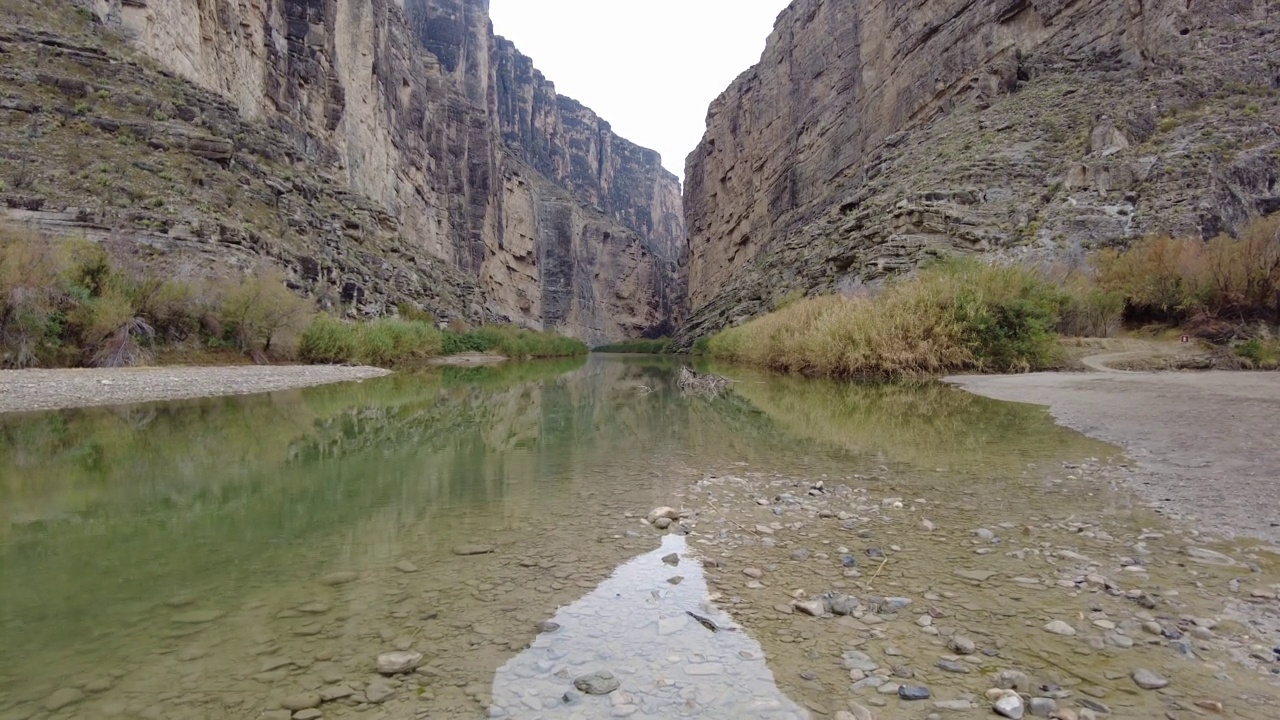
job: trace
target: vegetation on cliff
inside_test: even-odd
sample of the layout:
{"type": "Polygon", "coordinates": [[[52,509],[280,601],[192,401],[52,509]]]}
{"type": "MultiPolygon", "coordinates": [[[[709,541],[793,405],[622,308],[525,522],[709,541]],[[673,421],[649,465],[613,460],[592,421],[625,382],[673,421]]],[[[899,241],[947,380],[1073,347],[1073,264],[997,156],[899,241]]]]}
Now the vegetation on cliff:
{"type": "Polygon", "coordinates": [[[670,338],[664,337],[655,339],[634,339],[605,345],[594,348],[594,352],[618,354],[668,354],[672,352],[672,342],[670,338]]]}
{"type": "Polygon", "coordinates": [[[552,333],[499,326],[441,331],[425,313],[411,318],[385,318],[362,323],[345,322],[316,310],[315,304],[291,291],[280,271],[265,267],[248,274],[219,278],[162,277],[142,267],[117,266],[100,245],[81,239],[52,238],[0,226],[0,367],[119,367],[153,363],[166,352],[178,349],[221,352],[224,358],[246,357],[258,362],[301,360],[314,363],[357,362],[383,366],[404,364],[440,355],[470,351],[499,353],[512,358],[560,357],[586,354],[586,344],[552,333]]]}
{"type": "Polygon", "coordinates": [[[1058,361],[1058,335],[1106,336],[1115,332],[1124,320],[1186,327],[1204,338],[1217,341],[1246,340],[1235,351],[1247,367],[1276,367],[1280,349],[1271,335],[1280,319],[1280,216],[1257,221],[1238,237],[1222,236],[1207,242],[1194,238],[1148,237],[1126,250],[1103,250],[1084,267],[1074,269],[984,265],[974,260],[947,260],[893,283],[875,296],[824,296],[793,301],[770,314],[710,337],[705,345],[712,357],[789,372],[835,377],[895,377],[929,375],[960,371],[1013,372],[1049,368],[1058,361]]]}

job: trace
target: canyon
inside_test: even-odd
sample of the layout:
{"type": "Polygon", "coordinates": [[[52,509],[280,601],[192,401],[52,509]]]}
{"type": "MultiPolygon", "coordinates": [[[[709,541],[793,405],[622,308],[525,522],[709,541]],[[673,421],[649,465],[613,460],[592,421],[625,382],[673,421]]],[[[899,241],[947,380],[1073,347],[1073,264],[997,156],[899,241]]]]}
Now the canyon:
{"type": "Polygon", "coordinates": [[[689,235],[690,318],[682,325],[678,346],[771,310],[791,297],[838,292],[857,295],[938,256],[971,255],[1034,263],[1079,263],[1088,252],[1154,233],[1212,237],[1280,209],[1280,56],[1280,8],[1263,0],[1196,2],[1185,0],[795,0],[780,16],[759,64],[743,73],[710,107],[705,138],[688,159],[684,203],[689,235]]]}
{"type": "Polygon", "coordinates": [[[494,34],[486,0],[65,0],[50,9],[34,0],[2,0],[0,134],[10,175],[0,179],[0,201],[8,218],[46,231],[82,234],[136,261],[180,273],[241,273],[262,262],[286,270],[292,289],[354,316],[378,316],[415,308],[444,321],[505,322],[563,332],[592,342],[675,333],[678,348],[803,295],[864,293],[939,256],[973,255],[1014,262],[1079,264],[1088,253],[1157,232],[1210,238],[1280,209],[1280,9],[1265,0],[795,0],[780,13],[759,64],[745,71],[708,109],[706,136],[687,159],[684,189],[653,152],[618,136],[590,108],[563,96],[512,43],[494,34]]]}
{"type": "MultiPolygon", "coordinates": [[[[144,200],[166,210],[146,214],[114,210],[105,194],[62,181],[51,162],[33,190],[5,198],[17,219],[117,239],[121,247],[144,247],[177,265],[193,256],[197,272],[264,258],[290,271],[295,289],[351,307],[359,315],[383,315],[406,303],[446,320],[497,321],[559,331],[593,341],[659,332],[677,319],[686,302],[679,264],[685,254],[679,180],[662,168],[659,156],[614,134],[606,120],[556,90],[511,43],[493,34],[485,0],[79,0],[80,12],[112,32],[106,34],[43,14],[37,4],[8,0],[16,31],[2,41],[11,48],[4,78],[10,127],[44,123],[47,132],[87,122],[83,135],[128,131],[171,154],[196,146],[217,168],[191,169],[186,158],[168,158],[213,185],[220,169],[235,198],[223,209],[168,197],[168,187],[152,187],[144,200]],[[154,108],[140,116],[121,99],[147,97],[154,108]],[[202,225],[211,225],[223,247],[210,242],[202,225]],[[41,63],[56,54],[63,68],[41,63]]],[[[104,189],[126,182],[119,176],[103,181],[104,189]]]]}

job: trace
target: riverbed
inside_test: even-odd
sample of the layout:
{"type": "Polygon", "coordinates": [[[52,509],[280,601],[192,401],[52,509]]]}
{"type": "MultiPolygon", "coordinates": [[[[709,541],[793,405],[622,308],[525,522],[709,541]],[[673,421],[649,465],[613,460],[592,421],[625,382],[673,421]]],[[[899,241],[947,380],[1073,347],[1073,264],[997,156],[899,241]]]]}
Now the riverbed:
{"type": "Polygon", "coordinates": [[[718,398],[684,397],[676,386],[676,359],[595,356],[587,360],[439,370],[258,395],[0,417],[0,716],[3,720],[129,718],[840,718],[988,717],[990,690],[1006,686],[1023,702],[1068,718],[1277,717],[1280,566],[1271,544],[1244,538],[1221,545],[1157,513],[1124,486],[1125,454],[1056,424],[1044,409],[980,398],[945,386],[861,386],[769,377],[719,367],[739,382],[718,398]]]}

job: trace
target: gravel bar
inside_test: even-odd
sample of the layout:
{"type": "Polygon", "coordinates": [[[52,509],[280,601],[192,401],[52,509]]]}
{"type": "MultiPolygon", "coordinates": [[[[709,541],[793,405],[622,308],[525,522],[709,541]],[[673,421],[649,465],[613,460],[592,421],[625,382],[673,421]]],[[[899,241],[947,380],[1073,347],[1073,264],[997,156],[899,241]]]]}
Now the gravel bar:
{"type": "Polygon", "coordinates": [[[0,413],[43,411],[69,408],[127,404],[230,395],[245,395],[374,378],[390,374],[387,370],[371,367],[329,366],[245,366],[241,367],[176,367],[108,369],[26,370],[0,371],[0,413]]]}

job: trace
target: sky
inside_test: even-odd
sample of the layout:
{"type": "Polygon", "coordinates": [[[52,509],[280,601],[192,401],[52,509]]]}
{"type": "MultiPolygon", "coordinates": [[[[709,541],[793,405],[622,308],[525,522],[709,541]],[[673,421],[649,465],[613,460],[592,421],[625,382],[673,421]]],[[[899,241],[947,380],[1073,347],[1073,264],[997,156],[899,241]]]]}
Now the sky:
{"type": "Polygon", "coordinates": [[[494,31],[512,41],[555,86],[558,92],[582,102],[610,123],[617,135],[660,152],[665,166],[683,179],[685,159],[702,137],[708,105],[740,74],[758,61],[776,17],[787,5],[789,0],[490,0],[494,31]]]}

